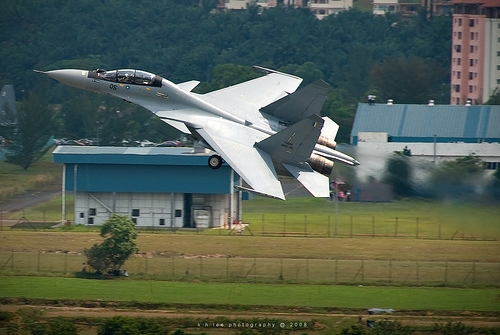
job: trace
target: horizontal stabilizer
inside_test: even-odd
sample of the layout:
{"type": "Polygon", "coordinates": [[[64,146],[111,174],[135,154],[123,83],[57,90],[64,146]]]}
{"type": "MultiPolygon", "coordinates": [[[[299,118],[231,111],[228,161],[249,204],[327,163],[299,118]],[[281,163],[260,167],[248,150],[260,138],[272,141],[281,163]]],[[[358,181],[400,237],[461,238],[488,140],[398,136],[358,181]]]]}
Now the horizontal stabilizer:
{"type": "Polygon", "coordinates": [[[261,107],[261,112],[274,116],[290,124],[293,124],[314,114],[320,114],[323,105],[330,87],[327,83],[321,80],[317,80],[311,84],[298,90],[294,93],[288,95],[262,108],[261,107]]]}
{"type": "Polygon", "coordinates": [[[293,166],[286,164],[282,164],[304,187],[310,193],[315,197],[329,197],[329,178],[319,173],[314,171],[307,165],[302,167],[293,166]]]}
{"type": "Polygon", "coordinates": [[[313,115],[308,118],[301,121],[267,138],[255,145],[270,155],[275,163],[285,163],[293,165],[297,165],[305,162],[310,157],[320,134],[324,120],[317,115],[313,115]]]}

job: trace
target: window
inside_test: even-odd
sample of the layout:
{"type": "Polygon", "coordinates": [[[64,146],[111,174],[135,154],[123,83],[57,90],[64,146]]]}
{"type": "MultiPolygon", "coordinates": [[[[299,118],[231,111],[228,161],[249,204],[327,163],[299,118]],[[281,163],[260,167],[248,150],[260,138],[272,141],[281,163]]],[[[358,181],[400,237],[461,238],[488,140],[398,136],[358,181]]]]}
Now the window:
{"type": "Polygon", "coordinates": [[[461,58],[457,58],[457,65],[461,65],[461,58]]]}
{"type": "Polygon", "coordinates": [[[455,51],[457,52],[461,52],[461,45],[455,45],[455,51]]]}
{"type": "Polygon", "coordinates": [[[94,224],[94,218],[93,217],[89,217],[88,220],[88,224],[90,225],[94,224]]]}
{"type": "Polygon", "coordinates": [[[469,93],[473,93],[473,86],[469,85],[469,93]]]}
{"type": "Polygon", "coordinates": [[[461,72],[459,71],[457,71],[457,79],[461,79],[461,72]]]}
{"type": "Polygon", "coordinates": [[[458,32],[458,39],[462,39],[462,32],[458,32]]]}
{"type": "Polygon", "coordinates": [[[474,40],[474,32],[471,32],[470,35],[470,39],[473,40],[474,40]]]}
{"type": "Polygon", "coordinates": [[[470,19],[469,22],[469,27],[474,27],[474,19],[470,19]]]}
{"type": "Polygon", "coordinates": [[[455,85],[454,89],[455,87],[455,92],[460,92],[460,85],[456,84],[458,85],[455,85]]]}
{"type": "Polygon", "coordinates": [[[474,65],[474,60],[472,59],[470,59],[469,65],[472,66],[474,65]]]}
{"type": "Polygon", "coordinates": [[[473,78],[473,73],[471,72],[469,72],[469,80],[472,80],[473,78]]]}
{"type": "Polygon", "coordinates": [[[139,217],[140,215],[140,209],[132,209],[132,216],[135,217],[139,217]]]}
{"type": "Polygon", "coordinates": [[[96,208],[89,208],[89,216],[95,216],[96,214],[96,208]]]}
{"type": "Polygon", "coordinates": [[[160,220],[159,218],[159,224],[160,226],[164,226],[165,224],[165,219],[161,218],[160,220]]]}
{"type": "Polygon", "coordinates": [[[497,65],[497,70],[500,70],[500,65],[497,65]]]}
{"type": "Polygon", "coordinates": [[[144,71],[129,69],[115,70],[107,71],[100,69],[98,69],[93,71],[89,71],[88,76],[89,78],[100,79],[113,82],[141,85],[161,87],[161,82],[162,78],[150,73],[144,71]]]}
{"type": "Polygon", "coordinates": [[[175,211],[175,217],[182,217],[182,210],[178,209],[176,210],[175,211]]]}
{"type": "Polygon", "coordinates": [[[496,162],[486,162],[486,169],[489,170],[497,170],[499,168],[500,164],[500,163],[496,162]]]}
{"type": "Polygon", "coordinates": [[[137,225],[137,218],[133,217],[135,218],[132,218],[132,222],[136,225],[137,225]]]}
{"type": "Polygon", "coordinates": [[[458,20],[458,25],[461,26],[462,26],[462,20],[460,17],[458,20]]]}
{"type": "Polygon", "coordinates": [[[473,53],[474,51],[474,46],[471,45],[470,48],[470,53],[473,53]]]}

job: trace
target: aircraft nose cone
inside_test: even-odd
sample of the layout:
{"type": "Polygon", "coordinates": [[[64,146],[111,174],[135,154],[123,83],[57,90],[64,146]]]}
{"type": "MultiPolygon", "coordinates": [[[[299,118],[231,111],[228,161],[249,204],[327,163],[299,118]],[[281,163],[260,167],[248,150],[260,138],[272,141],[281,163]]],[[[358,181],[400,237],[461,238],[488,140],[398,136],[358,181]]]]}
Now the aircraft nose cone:
{"type": "Polygon", "coordinates": [[[88,75],[88,71],[84,70],[70,69],[64,69],[60,70],[56,70],[50,71],[45,72],[48,76],[65,84],[76,87],[82,89],[86,89],[86,82],[88,75]]]}

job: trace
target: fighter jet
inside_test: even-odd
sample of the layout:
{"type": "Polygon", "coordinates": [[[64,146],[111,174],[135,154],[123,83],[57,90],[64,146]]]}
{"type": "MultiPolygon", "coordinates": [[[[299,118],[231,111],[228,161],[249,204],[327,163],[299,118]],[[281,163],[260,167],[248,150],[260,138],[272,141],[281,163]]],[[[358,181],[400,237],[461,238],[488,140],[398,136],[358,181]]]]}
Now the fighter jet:
{"type": "Polygon", "coordinates": [[[71,69],[65,69],[42,72],[50,77],[68,85],[98,93],[106,93],[145,107],[166,123],[182,132],[190,135],[204,147],[217,153],[208,158],[209,168],[218,169],[225,161],[250,187],[237,186],[242,189],[262,195],[285,200],[285,196],[278,175],[294,176],[314,197],[329,197],[329,177],[335,160],[350,165],[360,164],[353,158],[334,149],[338,125],[329,118],[317,116],[325,100],[329,85],[320,80],[298,90],[302,78],[260,67],[254,67],[265,73],[261,77],[205,94],[198,94],[191,92],[200,82],[192,81],[176,84],[162,77],[142,70],[126,69],[108,71],[101,69],[91,71],[71,69]]]}

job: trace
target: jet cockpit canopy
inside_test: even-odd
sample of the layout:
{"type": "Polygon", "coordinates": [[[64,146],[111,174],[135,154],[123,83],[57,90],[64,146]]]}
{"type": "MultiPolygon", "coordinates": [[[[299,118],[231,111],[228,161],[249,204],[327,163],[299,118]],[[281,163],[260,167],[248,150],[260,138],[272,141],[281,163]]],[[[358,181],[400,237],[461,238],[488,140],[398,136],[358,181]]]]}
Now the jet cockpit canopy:
{"type": "Polygon", "coordinates": [[[89,78],[99,79],[114,82],[130,84],[142,85],[149,86],[161,87],[162,77],[156,75],[142,70],[126,69],[115,70],[107,71],[102,69],[98,69],[93,71],[89,71],[89,78]]]}

